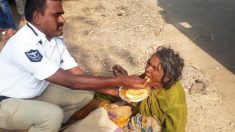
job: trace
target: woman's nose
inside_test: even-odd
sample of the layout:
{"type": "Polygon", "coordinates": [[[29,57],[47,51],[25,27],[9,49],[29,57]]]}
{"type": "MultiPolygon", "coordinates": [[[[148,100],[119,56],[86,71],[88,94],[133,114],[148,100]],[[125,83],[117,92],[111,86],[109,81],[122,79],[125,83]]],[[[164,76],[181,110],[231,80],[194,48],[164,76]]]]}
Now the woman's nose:
{"type": "Polygon", "coordinates": [[[152,71],[152,67],[151,66],[147,66],[146,69],[147,72],[151,72],[152,71]]]}

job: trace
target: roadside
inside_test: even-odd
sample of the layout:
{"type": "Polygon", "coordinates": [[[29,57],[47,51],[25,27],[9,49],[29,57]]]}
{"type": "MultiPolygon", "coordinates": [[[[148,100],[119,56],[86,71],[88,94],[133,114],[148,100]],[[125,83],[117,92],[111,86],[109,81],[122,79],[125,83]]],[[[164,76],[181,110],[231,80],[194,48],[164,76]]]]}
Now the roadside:
{"type": "Polygon", "coordinates": [[[233,14],[235,5],[233,0],[222,1],[216,0],[217,1],[211,0],[206,1],[202,0],[195,1],[193,0],[180,0],[176,1],[168,0],[158,0],[158,5],[162,8],[160,12],[162,15],[166,16],[167,23],[164,29],[165,37],[159,38],[164,40],[167,42],[175,44],[185,56],[193,65],[197,65],[198,67],[203,73],[208,75],[213,83],[215,84],[221,94],[222,104],[233,120],[233,125],[235,120],[235,112],[234,114],[235,106],[235,89],[235,77],[234,75],[235,71],[234,67],[235,63],[235,52],[234,54],[235,44],[234,46],[235,39],[233,35],[235,31],[235,25],[234,27],[235,17],[233,14]]]}
{"type": "Polygon", "coordinates": [[[166,24],[161,37],[159,38],[163,40],[165,39],[164,43],[171,43],[175,49],[177,49],[184,57],[187,63],[184,73],[182,81],[185,86],[187,94],[187,100],[189,113],[188,114],[188,123],[186,131],[191,132],[195,132],[199,131],[208,132],[214,131],[219,132],[232,132],[235,130],[234,123],[233,111],[234,109],[231,104],[234,100],[226,100],[227,96],[226,96],[221,92],[229,92],[227,90],[234,87],[226,87],[227,86],[222,84],[230,84],[230,86],[232,81],[227,79],[232,77],[231,73],[227,71],[224,67],[217,62],[207,54],[205,53],[183,34],[171,24],[166,24]],[[214,76],[218,76],[218,71],[219,69],[220,75],[226,78],[224,79],[216,80],[214,76]],[[220,67],[218,70],[216,67],[220,67]],[[181,46],[186,45],[188,46],[181,46]]]}
{"type": "MultiPolygon", "coordinates": [[[[191,132],[203,131],[208,132],[214,131],[219,132],[231,132],[235,130],[230,111],[234,108],[228,109],[227,103],[231,104],[233,100],[228,100],[224,93],[230,93],[233,91],[218,91],[222,89],[233,90],[229,86],[233,85],[234,80],[234,76],[220,64],[196,45],[193,41],[173,25],[168,23],[168,20],[173,21],[174,15],[169,13],[153,0],[139,1],[141,0],[121,0],[117,1],[95,0],[92,1],[66,1],[64,5],[66,12],[67,24],[65,27],[65,39],[78,63],[92,73],[96,73],[106,75],[111,75],[111,67],[115,64],[119,64],[123,66],[132,74],[139,74],[143,72],[147,56],[158,46],[163,45],[168,45],[179,51],[184,58],[186,64],[182,81],[186,92],[188,107],[188,122],[186,131],[191,132]]],[[[171,1],[166,1],[170,3],[171,1]]]]}
{"type": "MultiPolygon", "coordinates": [[[[144,70],[146,60],[156,47],[162,45],[168,45],[179,51],[184,58],[186,64],[183,75],[182,82],[185,88],[188,106],[188,120],[186,132],[197,132],[199,131],[208,132],[214,131],[219,132],[231,132],[235,131],[234,123],[232,120],[232,115],[234,96],[231,94],[235,92],[232,88],[235,88],[234,75],[223,67],[223,66],[200,48],[188,36],[174,26],[174,14],[165,9],[154,0],[120,0],[116,1],[98,0],[89,0],[83,1],[65,0],[64,5],[66,22],[64,36],[66,44],[81,67],[90,72],[95,74],[112,75],[111,68],[114,64],[119,64],[128,70],[130,74],[141,74],[144,70]]],[[[172,1],[168,0],[166,4],[172,5],[172,1]]]]}

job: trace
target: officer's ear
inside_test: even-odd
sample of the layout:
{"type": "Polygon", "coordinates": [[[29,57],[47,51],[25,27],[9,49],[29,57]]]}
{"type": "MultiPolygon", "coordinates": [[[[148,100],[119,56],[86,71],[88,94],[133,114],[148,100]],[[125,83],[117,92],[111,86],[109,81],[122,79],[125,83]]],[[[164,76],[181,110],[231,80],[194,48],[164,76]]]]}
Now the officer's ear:
{"type": "Polygon", "coordinates": [[[33,20],[34,24],[39,25],[40,25],[41,21],[42,14],[38,11],[37,10],[33,12],[33,20]]]}

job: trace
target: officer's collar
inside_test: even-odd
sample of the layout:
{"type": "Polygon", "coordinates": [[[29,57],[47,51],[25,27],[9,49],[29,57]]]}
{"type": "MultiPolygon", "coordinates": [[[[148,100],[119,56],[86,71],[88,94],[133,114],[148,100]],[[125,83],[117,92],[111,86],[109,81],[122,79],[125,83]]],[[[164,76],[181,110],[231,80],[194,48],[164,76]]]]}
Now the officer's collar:
{"type": "Polygon", "coordinates": [[[41,44],[45,43],[47,40],[46,35],[35,27],[34,25],[28,22],[27,25],[33,33],[33,34],[39,38],[38,42],[41,44]]]}

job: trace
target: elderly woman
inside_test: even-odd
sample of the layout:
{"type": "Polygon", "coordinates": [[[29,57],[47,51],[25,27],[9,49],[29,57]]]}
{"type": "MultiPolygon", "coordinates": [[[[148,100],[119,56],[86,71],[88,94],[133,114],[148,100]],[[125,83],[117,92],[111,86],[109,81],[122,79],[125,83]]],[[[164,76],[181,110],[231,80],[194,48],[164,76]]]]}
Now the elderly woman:
{"type": "MultiPolygon", "coordinates": [[[[132,129],[134,124],[135,127],[142,127],[144,126],[138,125],[139,119],[143,119],[143,117],[153,117],[161,127],[161,131],[166,132],[181,132],[185,131],[186,122],[187,114],[187,109],[184,90],[179,80],[181,76],[184,64],[184,60],[172,49],[164,47],[158,47],[157,51],[150,57],[148,61],[145,69],[145,73],[140,76],[151,79],[147,84],[151,91],[149,97],[137,104],[137,110],[140,115],[132,118],[132,129]]],[[[127,72],[120,65],[114,66],[115,75],[120,76],[127,75],[127,72]]]]}
{"type": "MultiPolygon", "coordinates": [[[[181,76],[184,64],[184,60],[172,49],[164,47],[158,47],[157,51],[151,56],[147,62],[145,69],[145,73],[140,76],[143,78],[148,78],[146,84],[150,89],[149,96],[145,99],[138,103],[131,103],[134,113],[129,115],[131,109],[127,109],[127,107],[119,106],[120,107],[110,108],[106,109],[111,116],[110,119],[114,121],[118,126],[124,130],[124,132],[135,131],[160,132],[158,131],[169,132],[181,132],[185,131],[186,122],[187,114],[187,109],[184,90],[179,80],[181,76]],[[130,120],[128,119],[131,115],[135,115],[130,120]],[[115,118],[113,118],[113,114],[117,114],[115,118]],[[122,117],[126,115],[125,119],[122,117]]],[[[84,110],[77,113],[77,119],[81,119],[81,115],[85,113],[88,114],[92,110],[100,106],[105,107],[98,101],[94,101],[85,107],[84,106],[84,110]],[[97,105],[97,103],[100,104],[102,105],[97,105]]],[[[126,76],[128,75],[127,71],[120,66],[116,64],[113,68],[114,76],[126,76]]],[[[102,92],[117,96],[119,95],[116,89],[110,89],[102,92]]],[[[80,130],[79,124],[76,129],[80,130]]],[[[96,127],[99,128],[100,126],[96,127]]]]}

